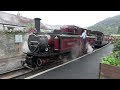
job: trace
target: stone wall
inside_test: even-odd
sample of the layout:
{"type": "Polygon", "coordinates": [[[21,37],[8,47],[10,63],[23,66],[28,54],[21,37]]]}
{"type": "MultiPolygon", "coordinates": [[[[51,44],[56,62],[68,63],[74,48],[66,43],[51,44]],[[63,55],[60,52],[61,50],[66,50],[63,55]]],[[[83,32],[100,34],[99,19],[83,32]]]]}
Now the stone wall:
{"type": "Polygon", "coordinates": [[[23,54],[22,48],[25,41],[27,41],[28,35],[26,34],[22,34],[23,41],[24,42],[20,43],[20,49],[18,49],[18,45],[19,44],[15,43],[15,34],[9,34],[1,33],[0,31],[0,60],[1,58],[5,58],[9,57],[23,54]]]}

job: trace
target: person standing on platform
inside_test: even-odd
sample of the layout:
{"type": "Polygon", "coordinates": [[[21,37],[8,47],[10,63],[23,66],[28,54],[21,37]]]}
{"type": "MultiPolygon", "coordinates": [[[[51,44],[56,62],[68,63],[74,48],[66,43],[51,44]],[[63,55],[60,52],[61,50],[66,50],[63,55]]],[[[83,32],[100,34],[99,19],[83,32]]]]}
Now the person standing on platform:
{"type": "Polygon", "coordinates": [[[86,48],[86,39],[87,33],[86,35],[86,30],[84,30],[84,32],[82,34],[82,39],[83,43],[82,41],[83,45],[83,51],[85,54],[86,48]]]}

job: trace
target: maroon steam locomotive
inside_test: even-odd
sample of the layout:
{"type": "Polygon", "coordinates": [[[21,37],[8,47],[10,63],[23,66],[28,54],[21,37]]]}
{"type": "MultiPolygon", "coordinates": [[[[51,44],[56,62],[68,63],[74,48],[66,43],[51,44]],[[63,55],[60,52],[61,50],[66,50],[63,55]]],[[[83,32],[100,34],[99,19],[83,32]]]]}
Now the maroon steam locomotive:
{"type": "Polygon", "coordinates": [[[35,19],[35,27],[37,31],[37,32],[30,35],[29,36],[28,41],[28,45],[30,52],[27,52],[26,55],[26,61],[25,59],[24,64],[22,60],[22,65],[26,65],[31,68],[40,67],[40,66],[45,64],[46,63],[54,61],[52,60],[57,60],[62,59],[66,56],[72,56],[74,58],[84,54],[87,52],[87,49],[84,49],[83,46],[83,40],[81,36],[84,30],[87,30],[87,39],[86,37],[87,43],[88,43],[93,47],[94,47],[96,38],[95,36],[91,35],[91,30],[84,29],[76,26],[68,25],[60,28],[60,30],[55,30],[51,33],[41,33],[40,30],[40,20],[42,19],[36,18],[35,19]]]}

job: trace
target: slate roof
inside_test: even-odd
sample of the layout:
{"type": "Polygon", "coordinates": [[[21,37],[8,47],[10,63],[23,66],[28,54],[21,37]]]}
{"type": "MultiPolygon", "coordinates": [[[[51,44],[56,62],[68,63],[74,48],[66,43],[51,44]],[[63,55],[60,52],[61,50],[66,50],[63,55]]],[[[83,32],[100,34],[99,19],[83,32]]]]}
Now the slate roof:
{"type": "MultiPolygon", "coordinates": [[[[1,12],[0,10],[0,23],[7,24],[15,25],[22,26],[27,26],[27,24],[32,23],[34,23],[34,20],[26,17],[16,15],[7,13],[5,12],[1,12]]],[[[42,22],[40,26],[42,29],[46,29],[47,28],[42,22]]]]}

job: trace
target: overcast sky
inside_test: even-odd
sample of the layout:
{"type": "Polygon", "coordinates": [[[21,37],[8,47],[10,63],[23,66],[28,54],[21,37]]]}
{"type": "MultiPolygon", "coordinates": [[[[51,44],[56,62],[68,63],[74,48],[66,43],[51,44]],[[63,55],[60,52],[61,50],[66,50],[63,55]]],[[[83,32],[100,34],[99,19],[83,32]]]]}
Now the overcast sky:
{"type": "MultiPolygon", "coordinates": [[[[44,24],[55,25],[75,25],[85,28],[83,27],[88,27],[93,25],[98,22],[104,20],[105,18],[112,17],[118,15],[120,15],[120,11],[18,11],[20,12],[22,16],[27,17],[32,19],[36,17],[43,19],[40,21],[44,24]]],[[[17,15],[16,14],[19,12],[17,11],[2,11],[5,12],[13,14],[17,15]]]]}

